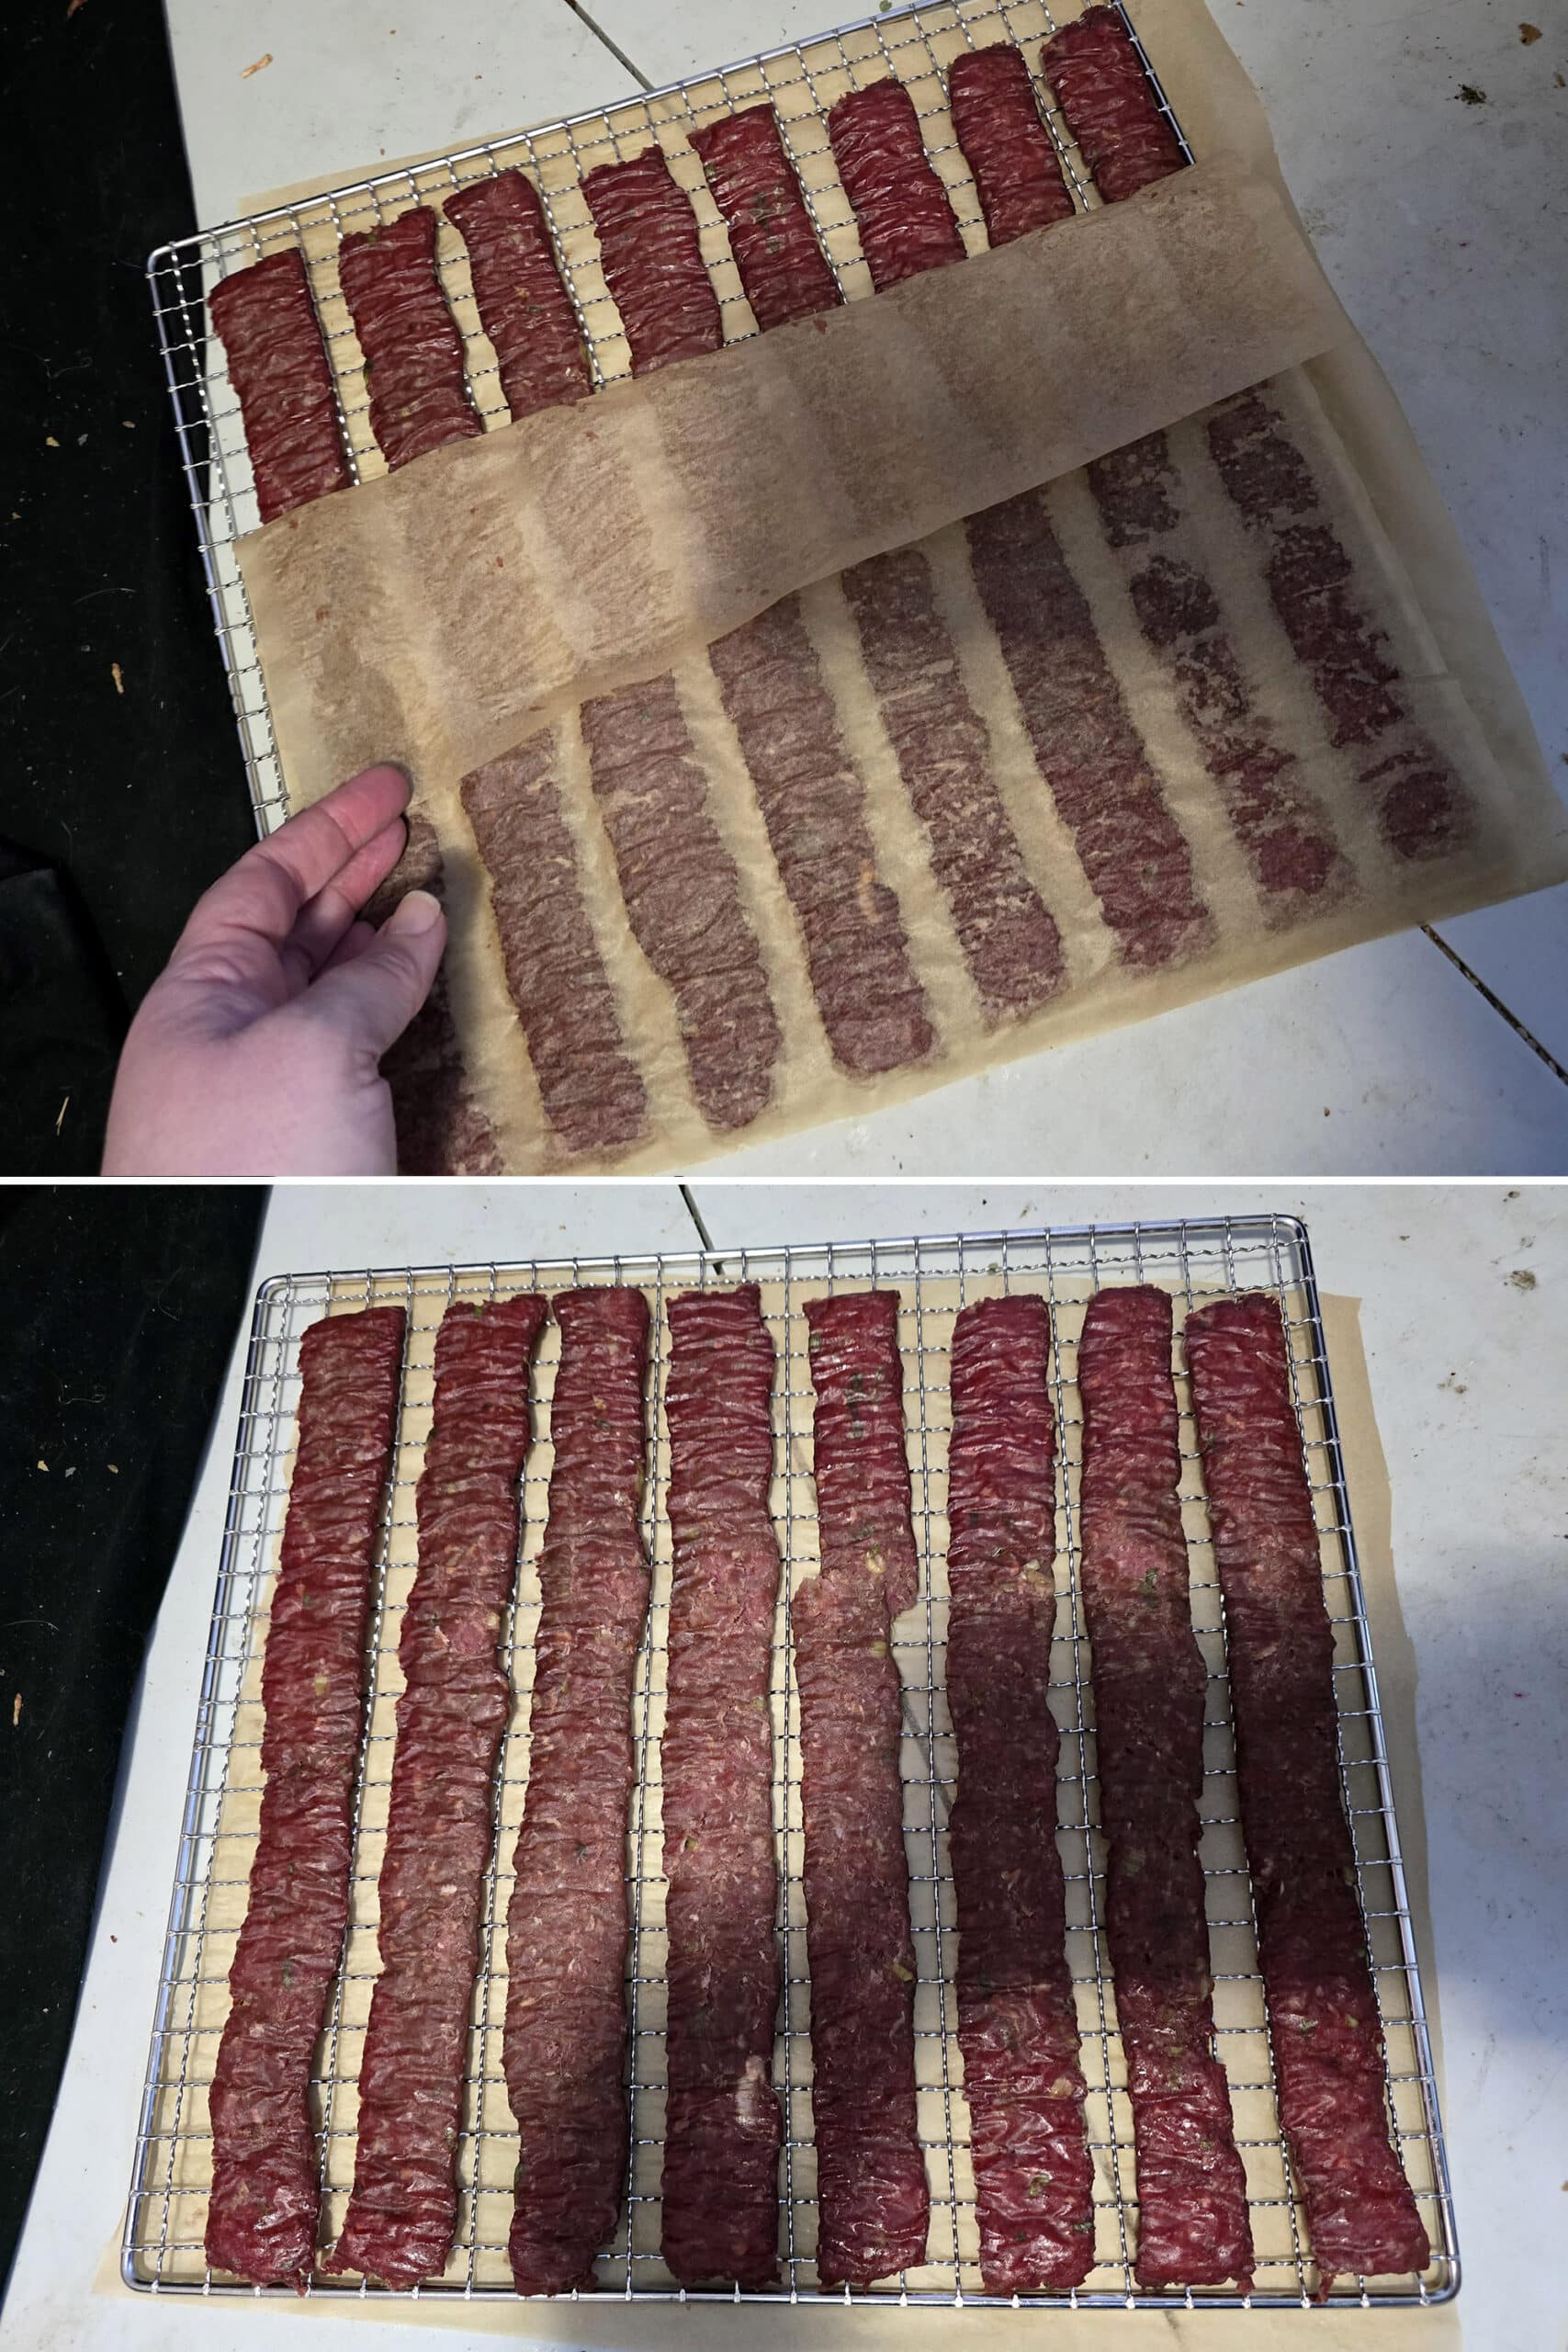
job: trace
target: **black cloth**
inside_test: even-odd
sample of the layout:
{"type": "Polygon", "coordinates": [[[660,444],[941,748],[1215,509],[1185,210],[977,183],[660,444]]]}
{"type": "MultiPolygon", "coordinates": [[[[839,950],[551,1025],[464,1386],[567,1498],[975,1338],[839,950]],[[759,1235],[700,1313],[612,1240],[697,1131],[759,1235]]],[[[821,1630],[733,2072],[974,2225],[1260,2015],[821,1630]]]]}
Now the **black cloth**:
{"type": "MultiPolygon", "coordinates": [[[[231,1350],[248,1305],[263,1188],[97,1186],[0,1188],[0,1495],[5,1498],[0,1564],[0,1737],[6,1758],[0,1844],[0,2282],[8,2274],[71,2037],[129,1708],[208,1441],[231,1350]]],[[[196,1691],[187,1722],[171,1722],[166,1736],[185,1742],[195,1726],[196,1691]]],[[[148,2031],[152,2014],[123,2020],[128,2035],[148,2031]]],[[[166,1891],[149,1885],[147,1902],[161,1917],[166,1891]]]]}
{"type": "MultiPolygon", "coordinates": [[[[25,858],[71,877],[85,941],[73,987],[95,994],[99,956],[112,978],[118,1023],[147,991],[198,893],[254,839],[233,716],[209,615],[144,274],[148,252],[196,225],[160,0],[47,0],[45,6],[0,6],[0,79],[10,186],[28,194],[11,209],[0,250],[0,412],[6,425],[6,483],[0,503],[0,834],[25,858]]],[[[95,1172],[100,1155],[107,1093],[67,1038],[34,1050],[51,1010],[16,1005],[14,987],[0,1034],[0,1172],[41,1175],[95,1172]]]]}

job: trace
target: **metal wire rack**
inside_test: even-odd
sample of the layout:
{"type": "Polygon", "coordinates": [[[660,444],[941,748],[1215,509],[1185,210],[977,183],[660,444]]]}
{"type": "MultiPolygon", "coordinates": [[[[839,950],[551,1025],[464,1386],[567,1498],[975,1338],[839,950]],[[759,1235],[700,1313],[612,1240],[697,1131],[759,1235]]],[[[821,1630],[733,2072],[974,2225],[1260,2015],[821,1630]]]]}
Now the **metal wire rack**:
{"type": "MultiPolygon", "coordinates": [[[[846,300],[873,290],[851,210],[834,165],[825,121],[828,107],[850,88],[893,74],[911,86],[932,163],[950,188],[967,247],[980,251],[987,243],[973,181],[947,113],[945,69],[963,50],[1006,39],[1021,46],[1032,67],[1057,18],[1037,0],[940,0],[880,16],[620,103],[281,205],[155,250],[147,262],[148,281],[214,621],[231,690],[258,832],[269,831],[289,813],[236,542],[260,524],[249,456],[220,340],[206,331],[206,295],[227,273],[291,246],[303,253],[327,343],[355,480],[368,480],[387,470],[369,427],[363,359],[339,285],[336,254],[343,233],[388,222],[417,202],[438,207],[457,187],[521,165],[540,187],[597,388],[630,372],[627,346],[599,265],[597,241],[580,183],[587,170],[659,141],[698,211],[702,250],[720,302],[728,342],[756,334],[721,219],[686,132],[766,98],[773,104],[823,246],[846,300]]],[[[470,389],[488,429],[509,423],[493,350],[479,326],[463,240],[442,220],[438,271],[464,336],[470,389]]],[[[1080,209],[1099,202],[1050,92],[1037,83],[1040,106],[1080,209]]],[[[1151,86],[1182,138],[1146,56],[1151,86]]]]}
{"type": "MultiPolygon", "coordinates": [[[[927,2263],[884,2290],[836,2293],[834,2302],[982,2305],[953,1996],[955,1913],[945,1827],[955,1768],[943,1683],[948,1348],[955,1312],[966,1301],[1019,1288],[1042,1292],[1054,1310],[1053,1384],[1059,1432],[1058,1611],[1051,1692],[1063,1736],[1058,1815],[1095,2170],[1097,2267],[1075,2295],[1023,2299],[1049,2306],[1244,2308],[1234,2292],[1139,2294],[1130,2274],[1137,2213],[1129,2104],[1104,1938],[1092,1689],[1078,1596],[1077,1340],[1086,1300],[1103,1285],[1148,1280],[1172,1292],[1178,1325],[1204,1298],[1261,1288],[1280,1299],[1290,1329],[1294,1390],[1315,1500],[1336,1646],[1342,1773],[1387,2049],[1389,2115],[1435,2251],[1423,2277],[1341,2282],[1329,2306],[1435,2304],[1458,2290],[1459,2259],[1442,2128],[1317,1291],[1305,1227],[1280,1216],[583,1261],[578,1259],[276,1276],[259,1293],[123,2242],[125,2282],[168,2295],[257,2293],[212,2280],[202,2253],[211,2149],[207,2094],[227,2006],[227,1973],[243,1912],[259,1797],[259,1668],[293,1442],[300,1332],[322,1313],[400,1302],[410,1314],[396,1456],[377,1571],[349,1937],[313,2083],[327,2236],[340,2228],[353,2174],[357,2070],[376,1962],[377,1886],[391,1771],[399,1623],[414,1566],[413,1495],[429,1420],[434,1331],[449,1301],[616,1280],[643,1285],[656,1312],[646,1528],[654,1581],[634,1697],[638,1772],[628,1836],[630,2079],[629,2200],[617,2235],[597,2266],[603,2290],[630,2300],[681,2300],[659,2256],[663,2082],[663,1883],[657,1805],[670,1556],[661,1409],[669,1296],[693,1286],[756,1280],[779,1353],[773,1508],[785,1568],[775,1635],[775,1814],[784,1980],[774,2064],[786,2118],[779,2220],[783,2285],[768,2300],[817,2299],[808,1976],[801,1879],[800,1764],[789,1636],[789,1594],[816,1558],[805,1300],[840,1286],[898,1288],[915,1521],[925,1566],[920,1600],[898,1623],[895,1647],[904,1682],[906,1836],[918,1969],[916,2019],[920,2116],[934,2205],[927,2263]]],[[[1218,2049],[1231,2084],[1259,2259],[1251,2306],[1314,2307],[1314,2274],[1280,2135],[1247,1876],[1237,1824],[1223,1624],[1178,1344],[1185,1499],[1195,1623],[1210,1673],[1201,1851],[1209,1899],[1218,2049]]],[[[526,1467],[521,1576],[506,1638],[517,1701],[500,1770],[482,1960],[471,2018],[457,2245],[443,2278],[417,2291],[435,2302],[512,2295],[505,2247],[517,2143],[500,2067],[512,1851],[525,1790],[536,1570],[549,1477],[548,1409],[558,1340],[552,1326],[535,1373],[536,1442],[526,1467]]],[[[318,2276],[312,2295],[393,2300],[380,2290],[318,2276]]]]}

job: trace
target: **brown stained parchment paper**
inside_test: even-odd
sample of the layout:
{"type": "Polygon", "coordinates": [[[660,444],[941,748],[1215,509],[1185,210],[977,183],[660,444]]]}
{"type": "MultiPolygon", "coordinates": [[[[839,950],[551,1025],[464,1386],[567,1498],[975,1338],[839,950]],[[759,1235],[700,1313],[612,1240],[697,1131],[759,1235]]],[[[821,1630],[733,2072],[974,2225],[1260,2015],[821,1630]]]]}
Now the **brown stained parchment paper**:
{"type": "Polygon", "coordinates": [[[469,1084],[505,1166],[518,1172],[680,1168],[726,1148],[694,1094],[676,1001],[635,938],[576,716],[581,700],[629,679],[671,674],[784,1037],[766,1108],[733,1135],[749,1143],[905,1099],[953,1078],[1143,1016],[1358,942],[1553,882],[1568,872],[1563,814],[1466,563],[1394,401],[1296,233],[1258,97],[1199,0],[1143,0],[1136,23],[1201,161],[1144,195],[804,324],[464,443],[274,524],[240,543],[289,797],[303,803],[372,758],[401,760],[440,841],[452,931],[446,981],[469,1084]],[[1157,775],[1213,923],[1203,943],[1174,963],[1140,972],[1120,959],[1069,830],[1031,752],[1014,687],[967,572],[961,518],[1035,482],[1122,699],[1157,775]],[[705,647],[793,588],[863,798],[878,883],[892,893],[936,1037],[923,1058],[867,1080],[834,1058],[804,949],[705,647]],[[915,541],[927,558],[1024,867],[1060,933],[1068,984],[1022,1018],[986,1016],[867,677],[836,574],[869,552],[915,541]],[[1415,860],[1384,854],[1353,753],[1335,739],[1271,608],[1265,566],[1210,472],[1200,412],[1220,393],[1269,376],[1269,399],[1304,453],[1416,727],[1445,754],[1473,819],[1462,845],[1415,860]],[[1083,463],[1166,424],[1191,526],[1256,701],[1336,831],[1354,887],[1283,919],[1264,905],[1173,679],[1139,631],[1129,571],[1096,523],[1083,463]],[[649,1108],[641,1131],[616,1148],[570,1148],[551,1125],[506,977],[488,882],[458,791],[465,773],[536,735],[557,724],[556,781],[593,941],[649,1108]]]}
{"type": "MultiPolygon", "coordinates": [[[[379,2327],[446,2328],[465,2340],[493,2335],[522,2345],[592,2347],[597,2352],[674,2352],[677,2346],[696,2345],[711,2352],[754,2346],[758,2352],[832,2352],[844,2346],[855,2352],[1017,2352],[1045,2342],[1069,2352],[1141,2352],[1173,2344],[1192,2352],[1214,2352],[1238,2335],[1246,2352],[1458,2352],[1461,2334],[1454,2305],[1414,2311],[1288,2310],[1248,2313],[1127,2312],[1104,2309],[1082,2313],[886,2307],[849,2309],[807,2297],[799,2306],[625,2303],[616,2293],[559,2304],[539,2301],[468,2302],[461,2306],[378,2296],[366,2301],[276,2299],[266,2308],[307,2323],[316,2319],[367,2321],[379,2327]]],[[[1441,2099],[1443,2067],[1427,1906],[1426,1844],[1415,1721],[1415,1657],[1403,1625],[1391,1551],[1391,1498],[1361,1341],[1358,1301],[1331,1297],[1322,1301],[1325,1330],[1382,1703],[1408,1889],[1441,2099]]],[[[182,2129],[197,2134],[205,2127],[205,2081],[228,2007],[223,1974],[244,1900],[244,1880],[254,1830],[259,1775],[251,1749],[236,1749],[218,1831],[214,1875],[227,1882],[210,1891],[205,1914],[208,1935],[199,1985],[193,1988],[197,2038],[189,2046],[182,2129]]],[[[926,1434],[916,1453],[916,1524],[926,1525],[922,1504],[931,1502],[938,1521],[926,1553],[926,1576],[932,1594],[946,1590],[942,1521],[946,1452],[946,1403],[943,1395],[928,1396],[920,1358],[929,1351],[939,1387],[945,1384],[945,1353],[958,1305],[987,1291],[987,1278],[970,1275],[962,1293],[957,1281],[926,1280],[918,1320],[906,1295],[905,1340],[907,1402],[912,1418],[918,1395],[926,1434]]],[[[380,1857],[385,1815],[384,1789],[361,1819],[347,1966],[354,1973],[333,2062],[336,2072],[352,2075],[369,1984],[377,1967],[373,1885],[380,1857]]],[[[172,2168],[170,2236],[192,2245],[175,2275],[201,2278],[198,2247],[205,2212],[207,2142],[193,2136],[172,2168]]],[[[763,1310],[781,1339],[781,1382],[810,1385],[803,1353],[801,1303],[822,1285],[795,1283],[787,1298],[777,1282],[763,1283],[763,1310]]],[[[480,2177],[504,2192],[513,2145],[495,2046],[485,2057],[484,2124],[490,2135],[480,2177]]],[[[542,1531],[534,1497],[542,1493],[549,1464],[548,1441],[541,1436],[528,1464],[528,1509],[519,1593],[521,1627],[531,1625],[538,1593],[534,1569],[542,1531]]],[[[340,2095],[332,2120],[344,2130],[332,2141],[328,2166],[328,2230],[339,2227],[353,2167],[352,2095],[340,2095]]],[[[523,1808],[526,1753],[518,1737],[526,1725],[526,1698],[520,1696],[502,1771],[502,1849],[507,1849],[523,1808]]],[[[430,1380],[429,1371],[410,1373],[404,1435],[396,1469],[400,1492],[418,1476],[430,1380]]],[[[405,1594],[414,1568],[413,1530],[399,1518],[394,1525],[388,1596],[394,1607],[405,1594]]],[[[1084,1283],[1057,1275],[1055,1322],[1059,1340],[1070,1345],[1080,1325],[1084,1283]]],[[[653,1604],[656,1640],[660,1611],[667,1601],[670,1572],[668,1533],[661,1518],[654,1547],[653,1604]]],[[[248,1668],[236,1737],[251,1738],[259,1727],[259,1656],[248,1668]]],[[[412,1300],[416,1340],[422,1331],[427,1344],[414,1354],[428,1354],[428,1340],[446,1303],[445,1293],[434,1287],[412,1300]]],[[[1254,2115],[1255,2095],[1235,2092],[1238,2135],[1272,2134],[1272,2117],[1264,2109],[1254,2115]]],[[[391,1735],[398,1678],[388,1668],[378,1694],[371,1735],[391,1735]]],[[[113,2297],[127,2292],[118,2278],[118,2245],[105,2252],[95,2284],[96,2292],[113,2297]]],[[[809,1425],[794,1433],[787,1464],[801,1483],[810,1476],[809,1425]]],[[[638,2151],[638,2187],[657,2192],[659,2150],[650,2146],[638,2151]]],[[[809,1572],[810,1522],[793,1520],[796,1575],[809,1572]]],[[[662,1868],[657,1832],[650,1831],[638,1867],[651,1886],[662,1868]]],[[[1194,1592],[1200,1643],[1215,1642],[1202,1590],[1194,1592]]],[[[1390,2021],[1390,2052],[1396,2068],[1406,2063],[1398,2026],[1390,2021]]],[[[490,2044],[498,2044],[500,1984],[491,1993],[490,2044]]],[[[1190,1534],[1204,1533],[1201,1504],[1187,1504],[1190,1534]]],[[[911,1868],[930,1868],[917,1831],[911,1833],[911,1868]]],[[[547,1392],[554,1351],[547,1340],[539,1375],[547,1392]]],[[[504,2259],[490,2256],[485,2276],[504,2282],[504,2259]]],[[[1205,1844],[1210,1866],[1240,1860],[1240,1854],[1212,1852],[1205,1844]]],[[[1077,1446],[1064,1437],[1065,1475],[1070,1476],[1077,1446]]],[[[487,2235],[506,2199],[500,2193],[487,2211],[487,2235]]],[[[1313,1406],[1305,1408],[1308,1439],[1321,1434],[1313,1406]]],[[[791,1510],[782,1480],[775,1488],[774,1510],[791,1510]]],[[[922,1647],[898,1655],[918,1659],[917,1685],[925,1673],[922,1647]]],[[[917,1933],[924,1889],[911,1886],[917,1933]]],[[[525,1692],[528,1677],[525,1655],[519,1651],[519,1688],[525,1692]]],[[[1332,1577],[1339,1566],[1332,1544],[1325,1551],[1325,1569],[1332,1577]]],[[[237,2329],[244,2301],[224,2301],[237,2329]]],[[[1222,1747],[1211,1759],[1211,1770],[1222,1770],[1229,1753],[1222,1747]]],[[[1058,1554],[1058,1583],[1065,1589],[1066,1554],[1058,1554]]],[[[1215,1967],[1235,1965],[1235,1954],[1217,1956],[1215,1967]]],[[[796,2166],[808,2162],[810,2150],[795,2151],[796,2166]]],[[[178,2333],[178,2319],[170,2316],[171,2341],[178,2333]]],[[[1067,1821],[1068,1852],[1076,1834],[1067,1821]]],[[[776,1722],[782,1738],[785,1726],[782,1712],[776,1722]]],[[[504,1887],[496,1899],[503,1913],[504,1887]]],[[[1058,1628],[1067,1622],[1064,1602],[1058,1628]]],[[[915,1778],[926,1768],[916,1760],[915,1778]]],[[[1220,1988],[1226,1998],[1237,1988],[1220,1988]]]]}

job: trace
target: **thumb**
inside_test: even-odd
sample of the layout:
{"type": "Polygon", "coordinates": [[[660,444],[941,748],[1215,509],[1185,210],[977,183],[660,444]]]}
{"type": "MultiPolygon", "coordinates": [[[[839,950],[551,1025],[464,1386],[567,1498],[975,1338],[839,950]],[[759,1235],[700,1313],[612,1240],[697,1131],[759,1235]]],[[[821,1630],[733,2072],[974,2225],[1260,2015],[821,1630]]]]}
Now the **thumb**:
{"type": "Polygon", "coordinates": [[[311,1020],[325,1023],[376,1061],[394,1043],[423,1006],[435,978],[446,941],[446,925],[440,903],[428,892],[416,889],[406,893],[373,941],[350,961],[334,966],[321,974],[308,990],[303,1006],[311,1020]]]}

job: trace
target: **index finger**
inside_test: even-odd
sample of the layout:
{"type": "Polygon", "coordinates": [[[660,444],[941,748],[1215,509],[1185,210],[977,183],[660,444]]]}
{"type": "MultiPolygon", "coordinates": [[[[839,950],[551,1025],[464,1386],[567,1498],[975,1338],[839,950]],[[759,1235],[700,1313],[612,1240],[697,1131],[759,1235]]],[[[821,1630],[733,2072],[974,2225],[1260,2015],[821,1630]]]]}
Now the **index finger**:
{"type": "Polygon", "coordinates": [[[407,778],[394,766],[378,765],[361,772],[294,817],[244,855],[204,894],[192,913],[179,944],[183,948],[204,945],[222,933],[248,932],[279,946],[288,937],[301,909],[348,866],[358,853],[406,808],[412,791],[407,778]]]}

